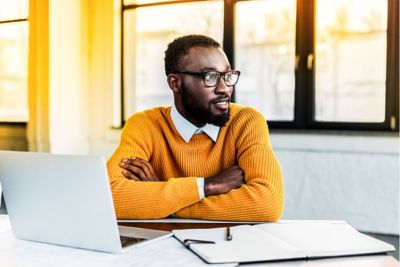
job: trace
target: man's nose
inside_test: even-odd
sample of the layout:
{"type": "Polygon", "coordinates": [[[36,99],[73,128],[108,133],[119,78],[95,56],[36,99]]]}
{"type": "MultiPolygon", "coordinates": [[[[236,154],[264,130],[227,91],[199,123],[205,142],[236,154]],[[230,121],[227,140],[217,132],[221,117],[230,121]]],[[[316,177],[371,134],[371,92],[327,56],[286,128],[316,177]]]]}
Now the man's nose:
{"type": "Polygon", "coordinates": [[[221,77],[218,84],[217,85],[215,90],[216,94],[224,94],[231,95],[233,88],[232,86],[227,86],[225,82],[224,77],[221,77]]]}

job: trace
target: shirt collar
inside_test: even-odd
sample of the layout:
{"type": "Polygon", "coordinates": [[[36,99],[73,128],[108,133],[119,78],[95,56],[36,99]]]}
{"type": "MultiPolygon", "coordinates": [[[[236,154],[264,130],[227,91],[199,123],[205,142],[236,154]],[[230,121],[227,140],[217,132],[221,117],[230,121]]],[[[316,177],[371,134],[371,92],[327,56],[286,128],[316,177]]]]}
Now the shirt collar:
{"type": "Polygon", "coordinates": [[[214,142],[216,142],[220,129],[221,128],[212,124],[207,124],[200,128],[194,125],[181,115],[177,110],[175,106],[173,104],[170,115],[173,123],[178,132],[185,141],[188,144],[190,140],[194,134],[205,132],[214,142]]]}

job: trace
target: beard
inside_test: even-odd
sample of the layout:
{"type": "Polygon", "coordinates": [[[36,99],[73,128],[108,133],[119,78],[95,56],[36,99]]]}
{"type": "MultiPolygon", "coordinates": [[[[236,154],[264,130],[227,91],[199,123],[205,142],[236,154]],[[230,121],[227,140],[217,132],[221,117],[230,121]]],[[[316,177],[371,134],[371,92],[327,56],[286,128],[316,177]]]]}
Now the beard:
{"type": "MultiPolygon", "coordinates": [[[[226,113],[218,115],[213,114],[211,110],[211,106],[214,100],[210,100],[207,108],[201,107],[193,94],[191,94],[187,87],[182,83],[182,103],[188,115],[196,121],[202,124],[210,123],[219,127],[224,127],[229,120],[230,116],[230,107],[226,113]]],[[[222,96],[225,97],[227,96],[222,96]]]]}

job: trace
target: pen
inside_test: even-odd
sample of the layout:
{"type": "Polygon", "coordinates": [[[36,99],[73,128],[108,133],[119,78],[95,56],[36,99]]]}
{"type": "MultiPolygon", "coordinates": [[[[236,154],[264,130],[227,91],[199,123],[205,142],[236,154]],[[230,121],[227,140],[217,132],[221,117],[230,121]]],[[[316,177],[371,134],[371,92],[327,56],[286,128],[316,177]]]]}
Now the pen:
{"type": "Polygon", "coordinates": [[[226,239],[227,241],[231,241],[232,239],[232,235],[229,225],[226,229],[226,239]]]}
{"type": "Polygon", "coordinates": [[[194,243],[201,244],[215,244],[215,242],[213,241],[206,240],[190,239],[184,239],[183,242],[186,247],[190,247],[190,245],[194,243]]]}

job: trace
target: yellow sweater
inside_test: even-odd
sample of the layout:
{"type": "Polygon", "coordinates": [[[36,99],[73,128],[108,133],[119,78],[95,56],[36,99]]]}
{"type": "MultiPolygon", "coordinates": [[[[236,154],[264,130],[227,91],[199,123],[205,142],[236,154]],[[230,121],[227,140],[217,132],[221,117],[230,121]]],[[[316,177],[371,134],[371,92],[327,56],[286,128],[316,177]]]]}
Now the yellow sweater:
{"type": "Polygon", "coordinates": [[[171,107],[160,107],[137,113],[128,119],[123,130],[120,144],[108,162],[108,169],[117,218],[144,219],[153,219],[166,217],[174,213],[180,218],[193,218],[223,220],[256,221],[274,221],[280,218],[283,207],[283,184],[281,170],[270,144],[267,124],[262,115],[253,109],[235,104],[231,104],[231,117],[225,127],[221,128],[218,138],[215,143],[205,134],[197,134],[192,137],[189,143],[185,142],[175,128],[170,116],[171,107]],[[196,178],[212,176],[237,163],[244,172],[246,183],[239,188],[222,195],[210,196],[200,200],[196,178]],[[162,182],[145,182],[130,180],[121,175],[122,169],[118,166],[123,157],[137,157],[149,161],[162,182]]]}

